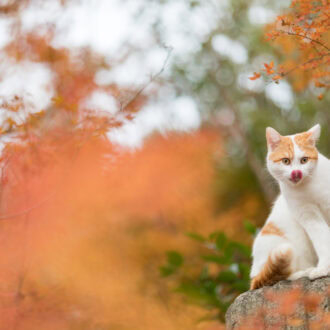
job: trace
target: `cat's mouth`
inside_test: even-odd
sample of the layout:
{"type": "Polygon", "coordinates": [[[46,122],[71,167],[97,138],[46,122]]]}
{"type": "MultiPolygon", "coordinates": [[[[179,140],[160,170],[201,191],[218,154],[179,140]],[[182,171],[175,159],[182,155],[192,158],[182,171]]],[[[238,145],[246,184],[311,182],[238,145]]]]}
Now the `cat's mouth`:
{"type": "Polygon", "coordinates": [[[303,180],[300,178],[289,178],[289,181],[296,185],[297,184],[301,182],[303,180]]]}

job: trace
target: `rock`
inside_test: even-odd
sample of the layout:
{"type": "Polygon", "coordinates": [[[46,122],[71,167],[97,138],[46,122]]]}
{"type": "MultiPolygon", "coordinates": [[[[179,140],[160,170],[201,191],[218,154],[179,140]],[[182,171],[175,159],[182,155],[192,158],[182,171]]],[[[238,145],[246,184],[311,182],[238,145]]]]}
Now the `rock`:
{"type": "Polygon", "coordinates": [[[296,330],[311,329],[330,330],[330,277],[326,277],[311,281],[307,278],[303,278],[296,281],[281,281],[271,287],[265,287],[252,291],[246,292],[237,297],[226,313],[226,329],[288,329],[296,330]]]}

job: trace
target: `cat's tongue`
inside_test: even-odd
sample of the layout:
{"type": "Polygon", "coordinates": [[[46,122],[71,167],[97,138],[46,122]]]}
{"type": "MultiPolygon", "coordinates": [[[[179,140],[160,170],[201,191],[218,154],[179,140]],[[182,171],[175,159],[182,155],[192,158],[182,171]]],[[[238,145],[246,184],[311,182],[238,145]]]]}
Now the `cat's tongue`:
{"type": "Polygon", "coordinates": [[[291,172],[291,181],[293,181],[295,183],[299,182],[302,178],[302,172],[299,170],[295,170],[291,172]]]}

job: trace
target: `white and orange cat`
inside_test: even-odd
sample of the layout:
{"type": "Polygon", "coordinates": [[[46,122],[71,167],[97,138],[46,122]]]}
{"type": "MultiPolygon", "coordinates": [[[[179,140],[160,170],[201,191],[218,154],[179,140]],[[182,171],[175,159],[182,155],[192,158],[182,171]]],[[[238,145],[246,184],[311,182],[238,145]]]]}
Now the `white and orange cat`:
{"type": "Polygon", "coordinates": [[[330,275],[330,160],[318,152],[316,148],[316,143],[320,135],[320,125],[316,125],[306,132],[288,136],[281,136],[277,131],[270,127],[266,129],[267,147],[268,145],[267,166],[269,171],[279,184],[281,193],[275,202],[271,212],[264,226],[255,239],[253,247],[253,263],[251,271],[251,290],[267,285],[271,285],[282,279],[294,280],[306,276],[312,279],[330,275]]]}

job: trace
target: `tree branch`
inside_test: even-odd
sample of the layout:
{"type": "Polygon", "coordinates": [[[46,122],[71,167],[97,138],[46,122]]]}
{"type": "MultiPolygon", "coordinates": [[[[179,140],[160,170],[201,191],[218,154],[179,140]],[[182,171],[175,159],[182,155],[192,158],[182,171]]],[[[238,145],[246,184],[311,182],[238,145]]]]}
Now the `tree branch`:
{"type": "Polygon", "coordinates": [[[5,220],[25,215],[29,213],[35,209],[41,206],[50,200],[55,194],[55,192],[40,202],[35,204],[34,205],[19,212],[3,215],[0,216],[0,220],[5,220]]]}
{"type": "Polygon", "coordinates": [[[238,143],[242,145],[246,153],[247,162],[257,179],[266,200],[270,204],[274,199],[275,195],[275,191],[273,187],[268,184],[268,176],[265,171],[264,167],[260,161],[256,156],[249,142],[246,130],[245,130],[240,119],[240,114],[238,109],[236,105],[229,96],[225,89],[221,88],[220,92],[225,102],[229,108],[234,114],[235,120],[229,131],[231,135],[238,143]]]}
{"type": "Polygon", "coordinates": [[[318,44],[323,47],[327,50],[330,51],[330,48],[326,46],[326,45],[319,41],[314,39],[307,36],[292,32],[280,30],[278,30],[279,32],[289,35],[296,36],[301,38],[310,40],[310,41],[318,44]]]}
{"type": "Polygon", "coordinates": [[[161,68],[156,74],[151,76],[148,82],[140,88],[132,98],[127,101],[125,105],[124,106],[121,102],[120,107],[120,111],[123,111],[136,100],[151,83],[163,73],[170,58],[173,48],[169,46],[164,46],[165,49],[167,49],[167,55],[163,64],[161,68]]]}
{"type": "MultiPolygon", "coordinates": [[[[330,56],[330,52],[329,52],[317,57],[313,58],[301,64],[299,64],[293,68],[287,71],[280,74],[283,78],[284,77],[288,75],[299,68],[300,67],[313,62],[321,60],[325,57],[330,56]]],[[[323,64],[324,63],[320,63],[319,65],[323,64]]]]}

